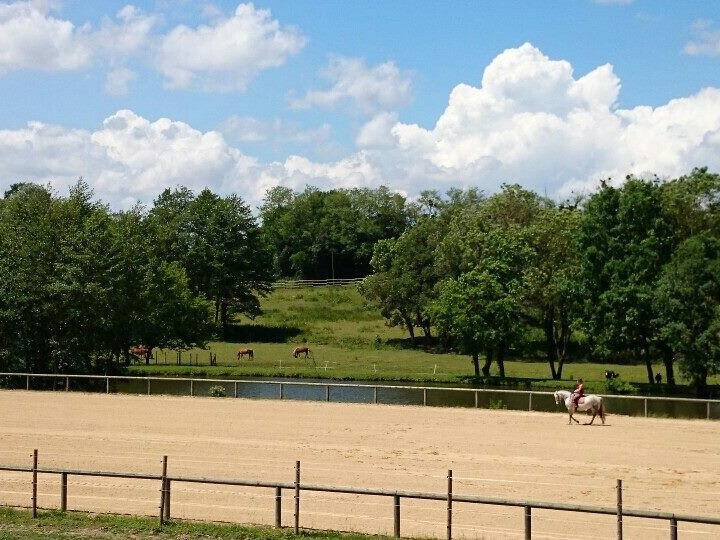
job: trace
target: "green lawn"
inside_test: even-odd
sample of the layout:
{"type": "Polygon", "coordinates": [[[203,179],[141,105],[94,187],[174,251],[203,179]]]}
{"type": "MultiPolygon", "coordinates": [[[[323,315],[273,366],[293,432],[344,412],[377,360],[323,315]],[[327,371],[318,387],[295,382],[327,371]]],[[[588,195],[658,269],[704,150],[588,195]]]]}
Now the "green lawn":
{"type": "MultiPolygon", "coordinates": [[[[224,377],[260,376],[314,377],[342,379],[360,379],[452,382],[472,374],[472,364],[467,356],[435,352],[411,347],[403,329],[388,327],[378,311],[359,294],[355,286],[276,290],[262,301],[263,314],[252,321],[242,318],[232,330],[232,339],[227,342],[211,342],[206,350],[191,350],[181,352],[181,365],[177,365],[177,351],[156,350],[156,358],[150,366],[137,365],[130,367],[133,374],[224,377]],[[290,354],[295,345],[307,343],[312,350],[312,359],[294,358],[290,354]],[[252,347],[256,353],[254,359],[237,360],[236,352],[239,347],[252,347]],[[218,366],[209,366],[210,351],[216,355],[218,366]]],[[[604,381],[604,370],[610,369],[620,373],[622,380],[630,382],[646,382],[645,365],[570,363],[565,366],[562,386],[568,386],[573,378],[582,377],[589,381],[604,381]]],[[[549,378],[549,366],[542,361],[506,361],[506,375],[510,377],[533,378],[549,378]]],[[[493,365],[492,374],[497,376],[497,367],[493,365]]],[[[717,376],[711,383],[720,382],[717,376]]]]}
{"type": "Polygon", "coordinates": [[[289,540],[303,538],[348,540],[379,539],[386,537],[318,531],[302,531],[299,536],[294,534],[288,529],[279,530],[275,528],[181,521],[175,520],[161,527],[155,518],[114,515],[96,515],[78,512],[64,514],[56,511],[41,512],[37,519],[32,519],[30,511],[7,508],[0,508],[0,540],[14,540],[19,538],[32,540],[41,539],[61,540],[84,539],[118,540],[123,538],[172,540],[207,539],[278,540],[289,540]]]}

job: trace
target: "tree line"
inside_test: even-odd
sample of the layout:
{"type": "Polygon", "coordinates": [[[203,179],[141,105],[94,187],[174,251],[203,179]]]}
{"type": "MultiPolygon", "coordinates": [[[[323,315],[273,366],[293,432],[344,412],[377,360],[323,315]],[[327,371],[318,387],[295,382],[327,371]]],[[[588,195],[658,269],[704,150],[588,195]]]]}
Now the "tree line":
{"type": "Polygon", "coordinates": [[[675,384],[675,365],[698,387],[704,387],[708,376],[720,372],[720,176],[698,168],[689,175],[663,182],[629,176],[620,188],[603,182],[600,190],[585,199],[560,204],[517,185],[505,185],[500,192],[488,197],[477,191],[426,192],[419,198],[417,219],[398,237],[377,241],[371,261],[373,272],[362,284],[363,293],[377,304],[390,325],[403,325],[413,340],[417,329],[439,341],[440,345],[471,356],[476,376],[488,375],[494,362],[501,377],[508,354],[520,355],[538,341],[553,377],[558,380],[573,350],[597,361],[625,361],[646,365],[648,382],[654,383],[653,363],[663,361],[666,383],[675,384]]]}

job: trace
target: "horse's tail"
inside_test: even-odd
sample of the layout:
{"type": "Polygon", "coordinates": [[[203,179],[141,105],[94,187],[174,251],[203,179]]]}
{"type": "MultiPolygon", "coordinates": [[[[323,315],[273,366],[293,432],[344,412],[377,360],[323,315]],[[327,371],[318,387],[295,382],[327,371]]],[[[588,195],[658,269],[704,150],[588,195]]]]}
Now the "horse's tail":
{"type": "Polygon", "coordinates": [[[605,415],[604,400],[601,396],[600,401],[599,414],[603,423],[605,422],[605,415]]]}

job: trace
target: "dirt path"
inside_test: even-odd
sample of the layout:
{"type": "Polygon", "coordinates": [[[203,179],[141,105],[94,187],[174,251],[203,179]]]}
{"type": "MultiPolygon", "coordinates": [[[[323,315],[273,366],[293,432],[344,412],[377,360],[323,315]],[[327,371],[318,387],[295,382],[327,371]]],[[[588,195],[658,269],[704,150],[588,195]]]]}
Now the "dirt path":
{"type": "MultiPolygon", "coordinates": [[[[32,448],[39,448],[41,466],[159,473],[161,455],[168,454],[170,473],[292,482],[295,459],[302,460],[302,482],[444,492],[447,469],[454,469],[456,493],[613,506],[615,502],[615,479],[622,478],[626,487],[624,498],[626,507],[720,516],[720,423],[610,416],[606,427],[567,426],[564,415],[464,409],[207,398],[0,391],[0,463],[29,464],[32,448]]],[[[173,516],[214,520],[271,523],[273,518],[273,493],[266,489],[241,489],[179,484],[172,488],[173,516]]],[[[392,501],[386,498],[303,493],[301,516],[304,526],[392,533],[392,501]]],[[[157,483],[70,477],[68,503],[74,509],[155,514],[159,496],[157,483]]],[[[470,538],[516,538],[522,535],[522,509],[456,504],[454,536],[470,538]]],[[[533,511],[533,538],[613,538],[616,518],[545,511],[533,511]]],[[[445,503],[402,500],[402,534],[445,537],[445,503]]],[[[1,473],[0,478],[0,503],[29,505],[29,474],[1,473]]],[[[668,523],[626,518],[625,538],[668,538],[668,523]]],[[[44,506],[59,505],[58,477],[41,475],[39,502],[44,506]]],[[[719,538],[720,528],[680,524],[681,538],[719,538]]],[[[291,493],[283,494],[283,523],[292,523],[291,493]]]]}

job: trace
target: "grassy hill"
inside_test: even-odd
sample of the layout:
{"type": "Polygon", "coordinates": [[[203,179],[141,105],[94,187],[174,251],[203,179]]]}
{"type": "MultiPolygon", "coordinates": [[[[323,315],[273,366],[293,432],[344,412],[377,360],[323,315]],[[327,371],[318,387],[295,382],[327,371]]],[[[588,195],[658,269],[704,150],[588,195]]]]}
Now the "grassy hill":
{"type": "MultiPolygon", "coordinates": [[[[388,327],[376,308],[367,302],[352,286],[296,289],[277,289],[262,301],[263,314],[254,320],[238,319],[228,342],[211,342],[206,350],[181,351],[181,364],[177,365],[177,351],[158,350],[151,366],[135,365],[130,369],[135,374],[190,375],[220,377],[263,376],[310,377],[328,378],[452,382],[472,374],[472,366],[467,356],[437,352],[423,348],[422,344],[412,347],[403,329],[388,327]],[[307,344],[313,353],[310,359],[292,358],[292,349],[299,344],[307,344]],[[236,360],[236,350],[241,347],[252,347],[256,353],[253,359],[236,360]],[[210,353],[217,356],[217,366],[209,366],[210,353]]],[[[566,365],[563,376],[566,381],[582,376],[588,381],[599,381],[594,387],[601,389],[606,368],[619,372],[622,380],[630,382],[645,382],[645,365],[571,363],[566,365]]],[[[544,361],[511,360],[506,362],[507,377],[549,378],[549,368],[544,361]]],[[[558,386],[553,381],[545,385],[558,386]]],[[[493,364],[493,375],[497,368],[493,364]]],[[[543,386],[542,382],[532,386],[543,386]]]]}

